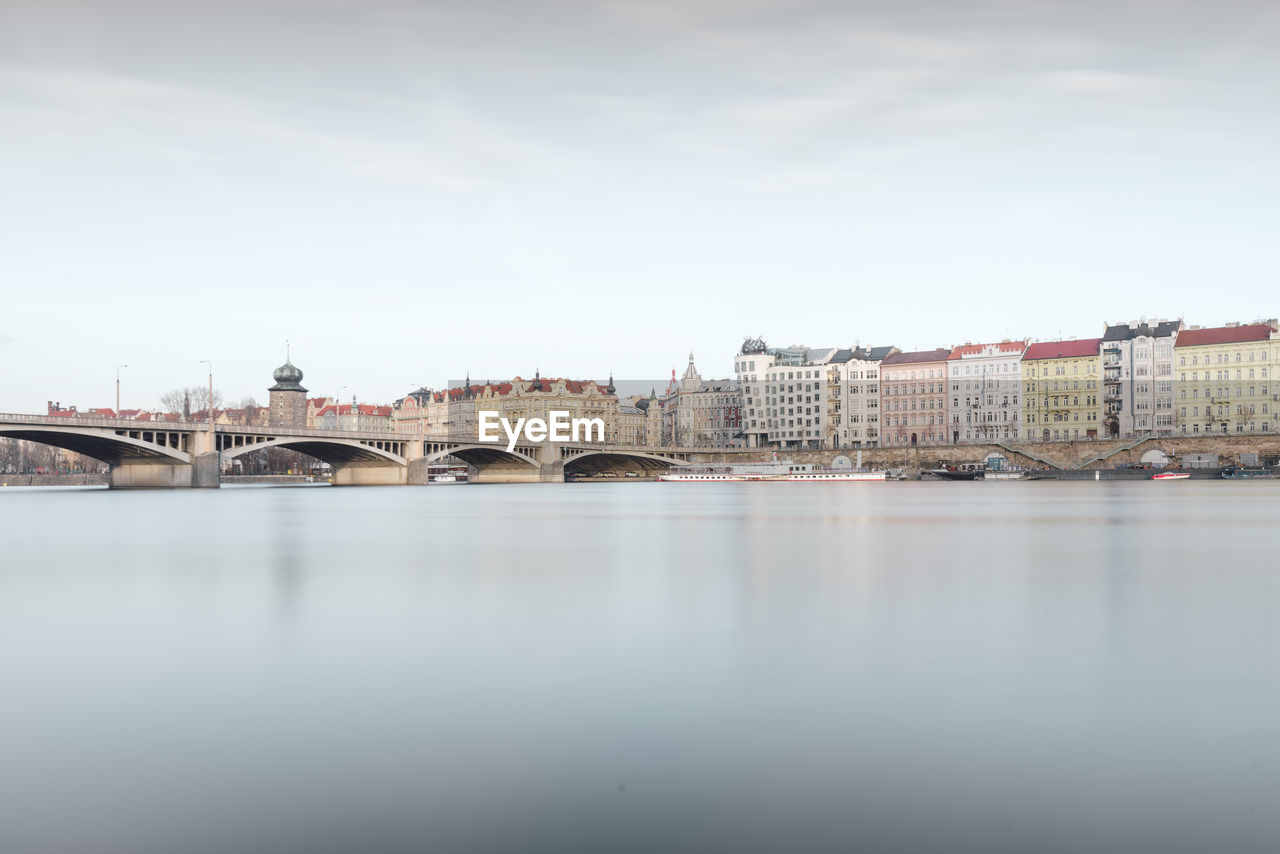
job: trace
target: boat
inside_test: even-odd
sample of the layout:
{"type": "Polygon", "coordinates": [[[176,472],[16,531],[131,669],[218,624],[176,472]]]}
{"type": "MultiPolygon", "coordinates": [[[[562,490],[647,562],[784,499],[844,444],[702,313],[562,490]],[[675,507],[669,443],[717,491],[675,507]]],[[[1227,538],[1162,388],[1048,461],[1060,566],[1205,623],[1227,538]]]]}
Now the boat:
{"type": "Polygon", "coordinates": [[[466,465],[450,464],[436,464],[428,466],[427,481],[429,485],[465,484],[468,482],[467,469],[466,465]]]}
{"type": "Polygon", "coordinates": [[[1219,477],[1223,479],[1273,479],[1277,476],[1272,470],[1261,468],[1253,468],[1231,465],[1222,469],[1219,473],[1219,477]]]}
{"type": "Polygon", "coordinates": [[[924,473],[944,480],[963,481],[970,481],[984,478],[984,470],[980,468],[976,469],[968,469],[958,468],[954,466],[947,465],[925,471],[924,473]]]}
{"type": "Polygon", "coordinates": [[[829,468],[810,464],[796,463],[790,460],[778,460],[768,463],[694,466],[682,466],[657,476],[659,482],[733,482],[756,481],[797,482],[845,481],[884,481],[887,474],[883,471],[864,470],[853,468],[829,468]]]}
{"type": "Polygon", "coordinates": [[[1163,480],[1186,479],[1190,478],[1190,474],[1186,472],[1160,472],[1150,476],[1150,480],[1163,480]]]}

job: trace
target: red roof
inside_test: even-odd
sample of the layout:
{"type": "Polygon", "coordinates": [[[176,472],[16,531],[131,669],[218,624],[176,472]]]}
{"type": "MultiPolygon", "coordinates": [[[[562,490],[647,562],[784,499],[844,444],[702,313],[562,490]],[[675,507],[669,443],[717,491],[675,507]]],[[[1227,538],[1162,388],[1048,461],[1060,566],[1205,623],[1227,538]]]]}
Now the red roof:
{"type": "Polygon", "coordinates": [[[949,359],[959,359],[965,356],[973,356],[980,355],[989,347],[994,348],[1000,353],[1019,354],[1023,353],[1026,347],[1026,341],[1022,340],[985,344],[966,344],[955,347],[951,352],[949,359]]]}
{"type": "Polygon", "coordinates": [[[1185,330],[1178,332],[1175,347],[1239,343],[1269,340],[1273,330],[1269,324],[1252,324],[1232,327],[1221,327],[1192,330],[1185,330]]]}
{"type": "MultiPolygon", "coordinates": [[[[384,406],[369,404],[357,404],[356,413],[360,415],[369,415],[390,416],[393,410],[391,406],[384,406]]],[[[331,405],[322,408],[315,413],[318,418],[334,412],[335,407],[331,405]]],[[[343,404],[337,407],[339,414],[351,414],[352,410],[352,406],[348,404],[343,404]]]]}
{"type": "Polygon", "coordinates": [[[1032,344],[1028,347],[1023,357],[1024,361],[1047,359],[1094,356],[1098,356],[1102,338],[1076,339],[1075,340],[1040,342],[1032,344]]]}

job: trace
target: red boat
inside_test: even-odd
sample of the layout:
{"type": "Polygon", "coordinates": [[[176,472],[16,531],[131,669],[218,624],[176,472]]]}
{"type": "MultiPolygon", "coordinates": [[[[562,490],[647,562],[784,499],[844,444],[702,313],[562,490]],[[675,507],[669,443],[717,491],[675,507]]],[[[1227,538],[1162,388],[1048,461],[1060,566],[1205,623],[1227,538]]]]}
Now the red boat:
{"type": "Polygon", "coordinates": [[[1155,480],[1162,480],[1185,479],[1189,478],[1190,474],[1186,472],[1162,472],[1151,475],[1150,479],[1155,480]]]}

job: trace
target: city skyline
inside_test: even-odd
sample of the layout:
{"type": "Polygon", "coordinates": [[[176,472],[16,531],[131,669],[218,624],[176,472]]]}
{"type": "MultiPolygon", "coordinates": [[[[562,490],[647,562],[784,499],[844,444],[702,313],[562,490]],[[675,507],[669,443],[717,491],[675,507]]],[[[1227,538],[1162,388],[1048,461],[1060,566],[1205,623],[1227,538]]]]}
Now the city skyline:
{"type": "MultiPolygon", "coordinates": [[[[13,407],[13,412],[41,412],[53,402],[87,411],[92,408],[112,408],[115,378],[118,374],[126,391],[121,397],[121,410],[165,411],[160,398],[167,393],[186,388],[208,388],[209,363],[198,362],[199,373],[189,377],[189,382],[145,390],[131,389],[131,381],[140,374],[149,378],[178,376],[179,370],[167,365],[168,372],[143,365],[136,371],[131,362],[122,362],[111,368],[107,392],[93,390],[96,384],[79,378],[65,387],[87,390],[84,398],[49,391],[51,386],[41,385],[37,374],[7,375],[0,382],[0,389],[24,384],[33,389],[27,408],[13,407]]],[[[398,385],[379,373],[335,385],[315,379],[310,366],[295,359],[288,345],[284,359],[301,367],[312,398],[330,398],[344,402],[356,398],[361,403],[388,405],[418,388],[441,389],[460,386],[465,380],[446,374],[440,381],[398,385]],[[363,388],[395,388],[388,396],[375,397],[362,391],[363,388]]],[[[259,406],[263,405],[270,382],[260,377],[271,375],[258,365],[250,386],[232,386],[221,380],[222,374],[215,373],[214,384],[219,400],[216,408],[235,408],[242,399],[253,398],[259,406]]],[[[539,372],[545,377],[600,381],[612,375],[611,371],[577,374],[552,370],[542,372],[539,364],[529,371],[464,374],[474,383],[503,382],[518,377],[529,379],[539,372]]],[[[616,378],[620,397],[643,394],[650,387],[660,394],[687,362],[674,360],[664,380],[616,378]]],[[[702,376],[733,378],[733,360],[743,342],[753,336],[740,336],[731,347],[708,352],[707,358],[697,357],[699,363],[714,364],[727,363],[727,369],[701,370],[702,376]]],[[[1112,323],[1153,322],[1160,320],[1182,320],[1190,327],[1205,328],[1273,321],[1273,316],[1256,314],[1215,324],[1165,316],[1099,322],[1104,331],[1112,323]]],[[[1015,334],[990,338],[962,337],[939,346],[949,350],[967,344],[984,341],[1025,340],[1031,343],[1087,339],[1086,334],[1060,334],[1043,337],[1015,334]]],[[[764,340],[772,347],[811,347],[814,342],[806,339],[783,344],[766,336],[764,340]]],[[[904,351],[933,349],[909,347],[878,340],[874,343],[904,351]]],[[[866,340],[838,341],[835,346],[869,346],[866,340]]],[[[237,377],[244,374],[243,357],[235,361],[237,377]]],[[[193,402],[193,409],[207,410],[205,398],[193,402]]],[[[821,341],[818,347],[831,346],[831,341],[821,341]]],[[[691,349],[686,358],[697,355],[691,349]]],[[[210,360],[215,367],[219,360],[210,360]]]]}

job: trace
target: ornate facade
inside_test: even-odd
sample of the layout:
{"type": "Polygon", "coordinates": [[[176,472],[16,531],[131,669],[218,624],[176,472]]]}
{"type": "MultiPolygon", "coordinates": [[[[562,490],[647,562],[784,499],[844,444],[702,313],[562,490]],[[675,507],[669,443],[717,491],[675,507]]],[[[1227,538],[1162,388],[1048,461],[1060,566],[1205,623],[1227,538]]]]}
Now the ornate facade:
{"type": "Polygon", "coordinates": [[[683,378],[677,380],[673,368],[671,380],[662,402],[663,444],[671,446],[723,448],[741,446],[741,393],[736,383],[729,379],[704,381],[696,369],[692,352],[683,378]]]}
{"type": "Polygon", "coordinates": [[[944,444],[950,441],[947,412],[949,349],[940,348],[936,350],[894,353],[883,359],[880,368],[880,408],[881,430],[880,444],[884,446],[929,445],[944,444]]]}

